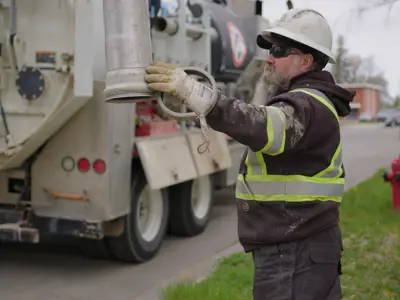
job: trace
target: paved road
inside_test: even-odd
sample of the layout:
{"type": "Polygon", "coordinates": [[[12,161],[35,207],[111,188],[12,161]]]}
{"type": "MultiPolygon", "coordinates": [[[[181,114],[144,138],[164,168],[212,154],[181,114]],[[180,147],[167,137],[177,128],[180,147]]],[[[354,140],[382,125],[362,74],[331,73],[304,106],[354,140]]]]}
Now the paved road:
{"type": "MultiPolygon", "coordinates": [[[[219,194],[217,202],[210,225],[204,233],[200,236],[189,239],[168,238],[164,244],[158,256],[150,262],[137,266],[91,260],[82,257],[71,249],[55,247],[7,246],[0,248],[0,300],[18,300],[22,299],[37,300],[107,300],[111,299],[126,300],[132,300],[148,289],[163,282],[169,278],[187,275],[187,271],[190,267],[223,250],[237,242],[236,225],[236,214],[231,195],[232,191],[225,191],[219,194]]],[[[351,186],[373,174],[378,168],[388,166],[393,158],[400,154],[399,129],[385,129],[380,125],[356,125],[343,127],[344,149],[344,159],[347,175],[347,187],[351,186]]],[[[240,157],[241,148],[234,154],[240,157]]],[[[232,176],[236,173],[233,169],[232,176]]]]}

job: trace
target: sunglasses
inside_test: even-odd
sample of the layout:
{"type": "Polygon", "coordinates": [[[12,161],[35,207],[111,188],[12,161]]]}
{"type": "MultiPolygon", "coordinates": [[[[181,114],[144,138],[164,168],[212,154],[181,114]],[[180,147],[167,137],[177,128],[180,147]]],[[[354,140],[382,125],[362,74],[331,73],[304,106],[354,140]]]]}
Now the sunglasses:
{"type": "Polygon", "coordinates": [[[269,52],[272,57],[276,58],[280,58],[287,57],[291,55],[299,54],[301,54],[296,51],[292,49],[280,46],[274,45],[270,48],[269,52]]]}

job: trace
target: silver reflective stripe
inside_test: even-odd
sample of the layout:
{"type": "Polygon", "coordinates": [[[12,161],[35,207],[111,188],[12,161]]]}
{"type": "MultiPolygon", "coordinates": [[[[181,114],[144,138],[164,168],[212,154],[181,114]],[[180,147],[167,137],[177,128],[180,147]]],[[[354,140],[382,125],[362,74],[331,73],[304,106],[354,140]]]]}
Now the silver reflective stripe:
{"type": "Polygon", "coordinates": [[[260,151],[270,155],[276,155],[282,153],[285,144],[286,132],[286,118],[281,110],[276,107],[268,106],[266,107],[267,113],[267,132],[268,142],[266,146],[260,151]]]}
{"type": "Polygon", "coordinates": [[[321,196],[328,196],[339,197],[343,195],[344,191],[344,185],[341,183],[317,183],[305,181],[297,182],[285,182],[279,181],[263,182],[247,181],[237,180],[236,187],[236,193],[241,194],[254,195],[269,195],[273,196],[286,195],[291,195],[316,197],[321,196]]]}
{"type": "MultiPolygon", "coordinates": [[[[244,188],[246,185],[243,181],[237,180],[237,193],[251,195],[250,193],[261,195],[273,195],[274,193],[268,192],[268,194],[262,192],[258,194],[255,192],[265,186],[264,190],[269,188],[272,192],[271,186],[276,186],[277,189],[282,190],[282,186],[286,186],[284,195],[289,195],[293,189],[298,192],[291,195],[308,195],[312,196],[316,192],[320,192],[319,196],[342,196],[344,188],[342,184],[314,183],[306,181],[296,182],[249,182],[249,189],[244,188]],[[315,186],[314,193],[308,194],[307,190],[311,192],[311,185],[315,186]],[[253,191],[253,185],[256,185],[255,189],[253,191]],[[326,192],[321,189],[327,188],[326,192]],[[332,189],[327,189],[329,185],[332,189]],[[306,194],[300,194],[304,192],[306,194]]],[[[267,136],[270,142],[262,151],[267,148],[268,154],[281,149],[282,145],[285,141],[285,123],[286,119],[283,114],[280,117],[278,108],[266,107],[268,114],[268,119],[271,123],[266,127],[273,132],[267,136]],[[276,137],[282,137],[278,141],[276,137]]],[[[312,177],[321,178],[339,178],[342,173],[342,145],[340,142],[334,154],[330,165],[319,173],[312,177]]],[[[261,152],[252,152],[249,148],[246,162],[248,175],[263,175],[268,179],[266,164],[261,152]]],[[[291,91],[292,92],[305,92],[312,96],[330,109],[337,119],[339,120],[335,107],[329,98],[323,93],[315,89],[303,88],[291,91]]]]}
{"type": "Polygon", "coordinates": [[[265,164],[264,158],[262,153],[272,155],[276,155],[282,152],[284,148],[286,136],[286,119],[284,114],[279,108],[271,107],[265,107],[267,111],[268,118],[267,129],[267,134],[268,142],[266,146],[261,150],[255,153],[248,149],[248,152],[245,164],[246,163],[248,174],[262,174],[267,175],[267,168],[265,164]]]}
{"type": "MultiPolygon", "coordinates": [[[[340,142],[332,160],[332,162],[330,166],[319,173],[314,177],[332,178],[339,177],[342,173],[342,146],[341,142],[340,142]]],[[[297,89],[291,92],[299,91],[297,92],[305,91],[312,94],[316,100],[321,101],[324,105],[329,104],[328,108],[330,109],[339,122],[339,117],[335,108],[331,100],[323,93],[315,89],[305,88],[297,89]],[[316,97],[322,98],[326,103],[325,103],[316,97]]]]}
{"type": "Polygon", "coordinates": [[[247,170],[247,174],[252,175],[262,175],[262,174],[266,175],[267,170],[266,169],[265,163],[261,153],[260,152],[256,153],[252,151],[249,148],[246,161],[247,170]],[[263,169],[264,166],[264,171],[263,169]]]}

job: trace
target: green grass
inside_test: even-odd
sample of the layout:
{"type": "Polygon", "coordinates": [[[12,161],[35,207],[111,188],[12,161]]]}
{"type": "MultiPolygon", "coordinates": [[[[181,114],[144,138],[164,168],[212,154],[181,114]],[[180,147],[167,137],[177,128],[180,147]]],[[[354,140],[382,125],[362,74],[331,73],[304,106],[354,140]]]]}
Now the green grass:
{"type": "MultiPolygon", "coordinates": [[[[389,183],[384,183],[381,170],[372,177],[346,192],[341,206],[341,226],[344,242],[342,286],[345,299],[382,300],[400,300],[400,213],[393,210],[391,204],[391,188],[389,183]]],[[[250,254],[238,253],[221,260],[212,274],[204,280],[198,283],[183,281],[174,285],[166,287],[163,291],[163,300],[219,300],[252,299],[251,294],[253,270],[252,262],[250,254]]]]}

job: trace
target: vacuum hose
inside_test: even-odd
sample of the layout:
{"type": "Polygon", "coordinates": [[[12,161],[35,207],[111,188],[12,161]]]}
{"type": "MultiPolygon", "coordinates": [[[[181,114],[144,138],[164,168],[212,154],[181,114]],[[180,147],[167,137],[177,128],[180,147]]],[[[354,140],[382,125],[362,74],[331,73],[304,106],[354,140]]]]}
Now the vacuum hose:
{"type": "MultiPolygon", "coordinates": [[[[214,78],[207,72],[202,69],[194,67],[182,67],[184,68],[180,68],[185,71],[187,75],[194,75],[201,76],[207,79],[210,85],[213,92],[212,95],[212,102],[216,102],[218,96],[216,83],[214,78]]],[[[164,103],[162,94],[158,94],[157,96],[156,94],[157,101],[161,108],[164,113],[173,118],[177,119],[181,119],[194,118],[199,117],[196,113],[190,112],[192,113],[186,113],[176,112],[169,109],[164,103]]]]}
{"type": "MultiPolygon", "coordinates": [[[[164,113],[171,117],[176,119],[199,118],[200,123],[200,127],[203,137],[203,141],[197,148],[198,153],[201,154],[207,151],[210,152],[209,147],[209,141],[207,133],[208,129],[208,126],[204,115],[198,115],[194,112],[186,113],[176,112],[169,109],[164,103],[163,98],[163,94],[157,93],[156,97],[159,105],[164,113]],[[205,149],[201,150],[204,145],[205,149]]],[[[181,69],[186,72],[187,75],[197,75],[206,78],[211,86],[212,91],[212,102],[216,102],[218,97],[217,86],[214,78],[207,72],[202,69],[194,67],[185,67],[181,69]]]]}
{"type": "MultiPolygon", "coordinates": [[[[103,13],[105,34],[106,58],[106,71],[104,95],[105,102],[110,103],[136,103],[151,100],[156,96],[158,104],[164,113],[173,118],[178,119],[199,118],[202,131],[207,145],[208,141],[206,134],[207,128],[204,115],[197,115],[193,112],[188,113],[176,112],[169,109],[165,104],[163,100],[162,94],[156,94],[149,89],[144,79],[146,67],[150,65],[153,59],[152,54],[151,30],[148,0],[103,0],[103,13]]],[[[213,91],[212,97],[217,97],[217,92],[216,83],[213,77],[203,69],[192,67],[186,67],[182,68],[188,75],[193,74],[206,78],[209,82],[213,91]]]]}

